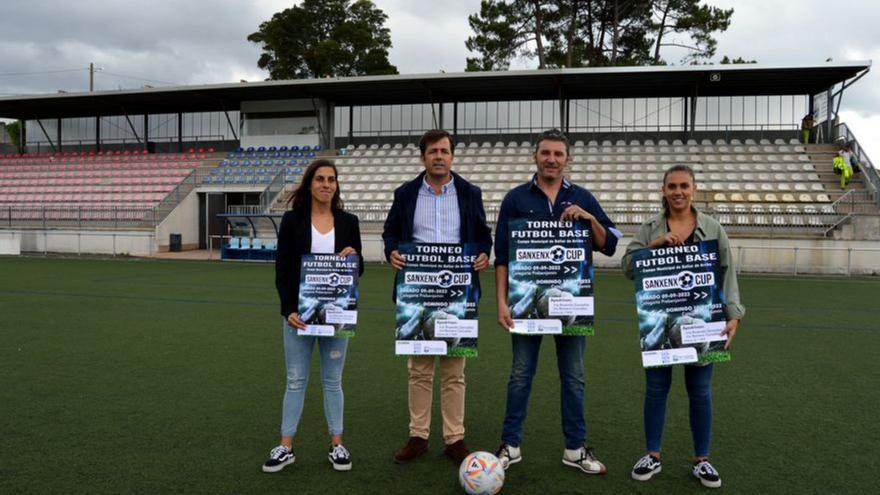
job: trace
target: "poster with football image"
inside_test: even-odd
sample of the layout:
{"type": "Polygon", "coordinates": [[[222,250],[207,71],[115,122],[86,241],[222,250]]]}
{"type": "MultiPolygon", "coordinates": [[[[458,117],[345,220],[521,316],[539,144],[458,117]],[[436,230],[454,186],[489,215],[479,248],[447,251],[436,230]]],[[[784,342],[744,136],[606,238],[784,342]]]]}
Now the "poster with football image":
{"type": "Polygon", "coordinates": [[[693,363],[730,361],[730,351],[723,348],[728,337],[722,334],[726,324],[724,309],[723,271],[719,263],[717,240],[712,240],[678,246],[639,249],[632,254],[640,349],[644,367],[651,367],[693,363]]]}
{"type": "Polygon", "coordinates": [[[478,332],[477,305],[480,295],[479,290],[472,281],[478,276],[472,268],[478,254],[474,244],[405,243],[398,248],[406,263],[396,276],[396,306],[395,355],[435,355],[465,357],[476,357],[478,332]]]}
{"type": "Polygon", "coordinates": [[[298,329],[298,334],[325,337],[354,337],[357,321],[358,281],[358,255],[352,255],[344,257],[332,254],[305,254],[302,256],[298,308],[299,317],[306,325],[306,329],[298,329]]]}
{"type": "Polygon", "coordinates": [[[514,324],[512,332],[533,335],[553,334],[574,335],[594,335],[594,311],[592,245],[589,223],[585,221],[544,220],[520,218],[509,221],[508,303],[514,324]]]}

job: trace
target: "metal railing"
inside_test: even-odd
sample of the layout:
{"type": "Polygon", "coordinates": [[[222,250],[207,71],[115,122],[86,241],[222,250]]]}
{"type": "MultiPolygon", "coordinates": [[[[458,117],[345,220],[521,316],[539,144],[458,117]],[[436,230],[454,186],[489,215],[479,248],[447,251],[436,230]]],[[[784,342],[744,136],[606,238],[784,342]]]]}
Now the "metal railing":
{"type": "Polygon", "coordinates": [[[852,144],[852,150],[859,162],[860,169],[866,180],[865,181],[871,191],[873,200],[878,207],[880,207],[880,175],[870,159],[854,135],[845,123],[838,123],[834,129],[834,133],[838,138],[842,137],[848,142],[852,144]]]}
{"type": "Polygon", "coordinates": [[[155,227],[164,220],[191,191],[200,185],[202,178],[211,167],[200,167],[195,169],[189,174],[153,208],[152,213],[149,217],[144,219],[145,227],[155,227]]]}
{"type": "MultiPolygon", "coordinates": [[[[118,148],[134,150],[146,148],[146,144],[142,139],[132,138],[102,138],[100,143],[102,147],[118,148]]],[[[60,149],[71,151],[73,147],[75,151],[90,151],[95,149],[95,139],[64,139],[60,144],[60,149]]],[[[219,133],[215,135],[194,135],[182,136],[181,140],[184,145],[202,143],[213,143],[225,141],[236,142],[219,133]]],[[[59,151],[59,144],[45,140],[29,140],[25,146],[30,153],[52,152],[59,151]]],[[[148,142],[152,144],[166,144],[170,150],[180,142],[176,136],[168,137],[154,137],[150,136],[148,142]]]]}
{"type": "Polygon", "coordinates": [[[153,216],[154,210],[150,208],[126,207],[122,206],[88,207],[73,205],[34,205],[32,206],[14,206],[0,207],[0,226],[11,228],[23,227],[34,228],[111,228],[115,229],[140,227],[145,222],[156,224],[153,216]]]}
{"type": "Polygon", "coordinates": [[[284,189],[285,183],[286,169],[282,166],[260,195],[260,207],[263,212],[268,212],[278,194],[284,189]]]}

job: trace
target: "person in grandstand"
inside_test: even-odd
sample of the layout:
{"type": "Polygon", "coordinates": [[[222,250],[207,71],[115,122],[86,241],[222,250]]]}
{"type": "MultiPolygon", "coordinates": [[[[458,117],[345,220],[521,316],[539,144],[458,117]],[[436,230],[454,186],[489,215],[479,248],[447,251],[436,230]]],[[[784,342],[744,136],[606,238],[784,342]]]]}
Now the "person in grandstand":
{"type": "MultiPolygon", "coordinates": [[[[405,267],[405,260],[398,250],[399,244],[407,242],[442,243],[476,243],[479,253],[473,268],[479,272],[488,267],[492,240],[484,209],[481,190],[451,170],[454,156],[453,138],[445,130],[429,130],[422,137],[419,144],[421,158],[425,171],[395,190],[393,202],[384,224],[383,236],[386,258],[397,271],[405,267]]],[[[435,356],[410,356],[408,360],[409,436],[407,443],[393,454],[394,462],[401,464],[411,461],[427,451],[430,428],[435,356]]],[[[441,381],[441,410],[443,418],[444,454],[458,464],[470,453],[464,440],[465,386],[465,357],[439,357],[441,381]]],[[[479,276],[475,276],[473,283],[479,286],[479,276]]]]}
{"type": "MultiPolygon", "coordinates": [[[[745,308],[740,302],[736,273],[727,235],[719,222],[694,208],[692,202],[697,187],[693,170],[688,165],[674,165],[665,172],[662,187],[662,211],[641,225],[622,259],[622,268],[628,278],[633,279],[632,253],[638,249],[678,245],[706,240],[718,240],[719,264],[724,271],[723,288],[727,323],[723,332],[728,338],[724,348],[729,348],[736,334],[739,323],[745,314],[745,308]]],[[[712,421],[711,383],[713,363],[684,365],[685,382],[690,404],[690,424],[694,444],[693,473],[705,487],[721,487],[721,476],[708,460],[712,421]]],[[[633,480],[647,481],[661,471],[661,441],[665,419],[667,398],[671,385],[673,367],[646,368],[646,393],[644,403],[644,423],[646,442],[646,454],[637,461],[631,473],[633,480]]]]}
{"type": "MultiPolygon", "coordinates": [[[[531,180],[511,190],[502,201],[497,221],[495,249],[496,287],[499,324],[507,331],[515,326],[508,303],[508,276],[509,220],[524,217],[549,220],[584,220],[589,222],[593,247],[607,256],[613,256],[621,234],[589,191],[570,182],[564,175],[570,161],[569,142],[564,134],[554,128],[539,135],[533,156],[537,169],[531,180]]],[[[585,341],[583,336],[554,335],[561,386],[562,426],[565,439],[565,447],[562,462],[590,474],[603,474],[607,468],[596,457],[593,450],[587,443],[587,429],[583,411],[584,395],[583,364],[585,341]]],[[[511,333],[513,362],[508,384],[506,410],[500,446],[496,454],[505,469],[521,460],[521,445],[532,381],[536,371],[542,337],[511,333]]]]}
{"type": "Polygon", "coordinates": [[[263,465],[264,472],[277,472],[295,461],[295,456],[292,444],[302,412],[309,374],[312,351],[316,343],[319,349],[325,414],[331,439],[328,459],[336,471],[349,471],[352,466],[351,454],[343,444],[343,394],[341,382],[348,342],[346,337],[320,337],[298,335],[297,329],[304,329],[306,325],[297,313],[302,255],[308,253],[336,253],[341,256],[356,254],[359,258],[359,275],[364,269],[358,216],[344,211],[338,183],[338,172],[332,161],[319,159],[312,162],[303,175],[300,186],[294,192],[290,201],[291,209],[284,214],[278,236],[275,283],[280,301],[283,320],[283,339],[287,373],[287,384],[283,400],[280,444],[271,450],[269,458],[263,465]]]}

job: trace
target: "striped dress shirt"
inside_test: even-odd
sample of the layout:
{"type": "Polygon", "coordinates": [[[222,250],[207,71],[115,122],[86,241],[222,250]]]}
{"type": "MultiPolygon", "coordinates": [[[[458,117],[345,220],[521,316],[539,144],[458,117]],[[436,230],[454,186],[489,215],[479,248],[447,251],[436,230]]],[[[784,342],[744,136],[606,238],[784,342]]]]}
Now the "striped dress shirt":
{"type": "Polygon", "coordinates": [[[425,243],[460,243],[460,234],[461,222],[457,194],[452,178],[442,186],[440,194],[436,194],[424,178],[418,194],[414,217],[413,232],[414,241],[425,243]]]}

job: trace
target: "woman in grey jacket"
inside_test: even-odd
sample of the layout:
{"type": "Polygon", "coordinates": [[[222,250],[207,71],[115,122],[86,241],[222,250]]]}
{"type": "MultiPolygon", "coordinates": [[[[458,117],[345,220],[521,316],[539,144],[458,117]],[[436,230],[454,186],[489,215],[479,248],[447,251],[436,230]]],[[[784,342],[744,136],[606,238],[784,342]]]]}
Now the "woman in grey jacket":
{"type": "MultiPolygon", "coordinates": [[[[737,280],[726,232],[716,220],[696,210],[691,204],[697,189],[693,170],[686,165],[673,165],[664,175],[662,191],[663,212],[642,224],[633,240],[628,246],[622,261],[622,267],[627,278],[633,278],[632,253],[639,249],[678,245],[706,240],[718,240],[719,264],[724,272],[723,287],[727,323],[723,332],[727,337],[725,349],[729,348],[736,334],[739,322],[745,314],[745,309],[740,303],[737,280]]],[[[706,487],[721,487],[721,480],[717,471],[708,461],[712,419],[711,380],[714,365],[709,362],[684,366],[685,381],[690,403],[690,422],[695,451],[693,473],[706,487]]],[[[646,393],[644,405],[644,423],[647,453],[637,461],[632,472],[632,478],[644,482],[661,471],[660,449],[666,410],[666,403],[672,377],[672,367],[646,368],[646,393]]]]}

